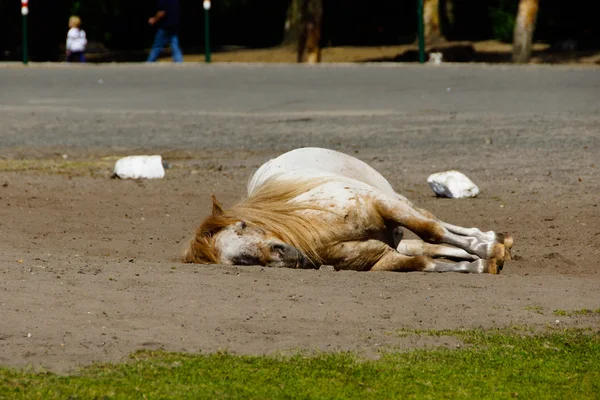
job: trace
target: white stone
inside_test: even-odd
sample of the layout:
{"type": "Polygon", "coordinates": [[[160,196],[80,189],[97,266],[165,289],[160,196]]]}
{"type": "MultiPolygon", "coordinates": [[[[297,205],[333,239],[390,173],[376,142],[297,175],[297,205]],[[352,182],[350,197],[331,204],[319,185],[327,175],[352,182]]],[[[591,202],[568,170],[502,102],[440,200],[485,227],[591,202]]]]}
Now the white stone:
{"type": "Polygon", "coordinates": [[[429,53],[429,58],[428,62],[434,64],[438,65],[442,63],[443,61],[443,54],[440,52],[431,52],[433,53],[429,53]]]}
{"type": "Polygon", "coordinates": [[[138,155],[136,156],[130,156],[119,159],[115,164],[114,173],[117,177],[124,179],[152,179],[163,178],[165,174],[162,162],[162,157],[159,155],[138,155]]]}
{"type": "Polygon", "coordinates": [[[432,174],[428,177],[427,181],[432,190],[440,197],[457,198],[463,198],[476,197],[479,193],[479,188],[465,175],[458,171],[451,170],[432,174]]]}

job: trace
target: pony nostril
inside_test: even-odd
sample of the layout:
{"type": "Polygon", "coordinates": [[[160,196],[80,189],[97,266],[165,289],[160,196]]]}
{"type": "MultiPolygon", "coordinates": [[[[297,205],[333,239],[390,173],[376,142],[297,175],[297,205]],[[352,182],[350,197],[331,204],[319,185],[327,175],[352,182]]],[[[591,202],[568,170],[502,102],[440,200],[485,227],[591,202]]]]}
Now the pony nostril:
{"type": "Polygon", "coordinates": [[[273,252],[277,252],[282,255],[283,254],[285,250],[285,246],[281,244],[275,244],[271,245],[271,251],[273,252]]]}
{"type": "Polygon", "coordinates": [[[296,268],[305,268],[305,267],[307,263],[307,259],[301,254],[300,254],[296,263],[296,268]]]}

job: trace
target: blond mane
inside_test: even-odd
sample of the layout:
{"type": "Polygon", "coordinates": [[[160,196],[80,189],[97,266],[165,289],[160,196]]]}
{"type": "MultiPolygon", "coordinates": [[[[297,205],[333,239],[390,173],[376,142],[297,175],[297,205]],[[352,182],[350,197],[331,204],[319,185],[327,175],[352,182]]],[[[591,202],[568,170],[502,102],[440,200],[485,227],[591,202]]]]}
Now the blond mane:
{"type": "MultiPolygon", "coordinates": [[[[220,230],[232,224],[242,220],[250,226],[257,226],[264,229],[288,244],[293,246],[303,252],[308,259],[315,265],[320,265],[323,260],[319,254],[321,249],[336,242],[339,235],[324,218],[317,218],[301,211],[311,210],[332,213],[332,211],[307,202],[296,202],[291,200],[325,183],[327,179],[314,179],[303,181],[281,181],[270,179],[260,186],[252,195],[220,214],[207,217],[198,229],[195,237],[191,242],[184,255],[184,261],[189,262],[209,264],[218,262],[218,255],[214,245],[213,238],[220,230]]],[[[343,222],[344,215],[338,215],[343,222]]]]}

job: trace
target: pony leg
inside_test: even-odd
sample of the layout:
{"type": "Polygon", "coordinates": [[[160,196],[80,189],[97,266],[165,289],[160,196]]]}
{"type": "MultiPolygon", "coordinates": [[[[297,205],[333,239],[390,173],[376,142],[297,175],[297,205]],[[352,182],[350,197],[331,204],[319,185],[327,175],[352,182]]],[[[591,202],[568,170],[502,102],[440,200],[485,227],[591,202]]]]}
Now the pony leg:
{"type": "Polygon", "coordinates": [[[506,253],[504,244],[498,241],[495,233],[492,238],[485,235],[470,236],[466,235],[464,236],[453,232],[445,226],[446,225],[431,213],[427,211],[413,207],[411,203],[397,199],[391,199],[387,197],[380,197],[375,199],[375,207],[383,219],[405,227],[413,232],[426,242],[437,244],[448,244],[460,248],[485,260],[494,260],[501,269],[506,253]]]}
{"type": "Polygon", "coordinates": [[[330,246],[322,250],[321,256],[328,263],[333,265],[336,270],[368,271],[389,252],[396,252],[393,248],[381,241],[373,240],[341,242],[330,246]]]}
{"type": "Polygon", "coordinates": [[[505,257],[506,261],[507,260],[511,259],[510,250],[513,245],[513,239],[511,234],[505,233],[498,233],[491,231],[487,232],[483,232],[477,228],[466,228],[454,225],[444,222],[441,223],[451,232],[464,236],[474,236],[479,238],[483,240],[495,240],[499,242],[504,244],[506,252],[505,257]]]}
{"type": "Polygon", "coordinates": [[[490,273],[495,274],[499,271],[496,261],[478,259],[472,262],[464,261],[454,263],[436,260],[425,256],[410,256],[401,254],[386,244],[378,240],[367,240],[365,241],[357,241],[343,242],[329,247],[323,255],[327,262],[334,265],[336,270],[378,271],[389,271],[408,272],[413,271],[438,272],[490,273]]]}
{"type": "Polygon", "coordinates": [[[454,263],[435,260],[429,257],[423,256],[409,256],[393,251],[391,251],[379,260],[371,269],[371,271],[396,271],[407,272],[412,271],[435,272],[451,272],[474,273],[483,273],[498,274],[501,268],[496,260],[484,260],[480,259],[471,262],[463,261],[454,263]]]}
{"type": "Polygon", "coordinates": [[[469,253],[462,249],[452,246],[431,244],[420,240],[405,240],[400,242],[396,249],[401,254],[409,256],[426,256],[434,258],[439,257],[444,257],[453,259],[474,261],[479,259],[479,257],[469,253]]]}

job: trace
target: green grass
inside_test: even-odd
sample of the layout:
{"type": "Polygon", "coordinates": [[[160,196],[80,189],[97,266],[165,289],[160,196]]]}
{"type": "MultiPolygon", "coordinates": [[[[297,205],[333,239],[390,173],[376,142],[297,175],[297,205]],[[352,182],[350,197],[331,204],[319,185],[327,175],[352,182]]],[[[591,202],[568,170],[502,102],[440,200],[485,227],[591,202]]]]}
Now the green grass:
{"type": "Polygon", "coordinates": [[[570,311],[559,309],[553,311],[553,314],[557,316],[578,316],[587,315],[600,314],[600,308],[592,310],[593,309],[582,308],[584,309],[572,310],[570,311]]]}
{"type": "Polygon", "coordinates": [[[479,398],[524,398],[589,399],[600,398],[600,333],[592,330],[575,330],[555,331],[535,336],[531,332],[499,331],[442,331],[444,335],[456,336],[466,343],[460,350],[443,348],[383,353],[380,361],[365,360],[348,353],[270,357],[235,356],[221,353],[210,355],[187,355],[147,351],[135,353],[127,363],[115,365],[106,364],[87,367],[75,376],[59,376],[48,373],[32,373],[0,368],[0,398],[22,399],[170,399],[210,399],[217,398],[240,399],[310,399],[479,398]]]}
{"type": "MultiPolygon", "coordinates": [[[[402,337],[417,336],[439,337],[446,336],[453,336],[462,339],[465,343],[472,344],[479,342],[484,338],[489,338],[502,335],[510,337],[524,333],[534,333],[536,328],[525,325],[510,325],[508,328],[484,330],[479,329],[475,330],[464,330],[456,329],[434,330],[412,329],[401,329],[389,332],[388,333],[389,335],[402,337]]],[[[582,333],[587,331],[583,329],[579,329],[578,332],[582,333]]],[[[550,328],[555,332],[557,330],[550,328]]],[[[568,332],[566,329],[564,332],[568,332]]]]}
{"type": "Polygon", "coordinates": [[[532,311],[539,314],[543,314],[543,308],[539,306],[528,306],[524,308],[524,309],[528,311],[532,311]]]}

